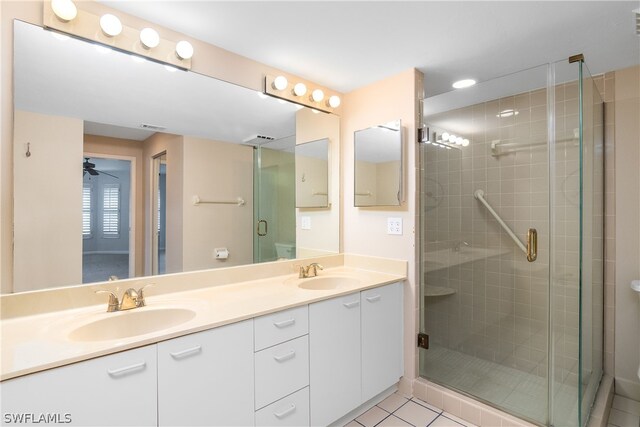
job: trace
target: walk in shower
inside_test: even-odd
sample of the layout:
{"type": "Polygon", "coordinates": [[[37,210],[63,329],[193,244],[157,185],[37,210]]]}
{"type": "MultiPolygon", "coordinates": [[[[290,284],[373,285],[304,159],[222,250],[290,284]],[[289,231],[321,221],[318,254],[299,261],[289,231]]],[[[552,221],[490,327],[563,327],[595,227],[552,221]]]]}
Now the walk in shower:
{"type": "Polygon", "coordinates": [[[579,57],[533,68],[426,99],[423,104],[425,128],[420,146],[420,309],[420,332],[429,335],[429,349],[420,348],[420,376],[540,425],[585,426],[602,374],[603,334],[603,155],[603,102],[585,64],[579,57]]]}

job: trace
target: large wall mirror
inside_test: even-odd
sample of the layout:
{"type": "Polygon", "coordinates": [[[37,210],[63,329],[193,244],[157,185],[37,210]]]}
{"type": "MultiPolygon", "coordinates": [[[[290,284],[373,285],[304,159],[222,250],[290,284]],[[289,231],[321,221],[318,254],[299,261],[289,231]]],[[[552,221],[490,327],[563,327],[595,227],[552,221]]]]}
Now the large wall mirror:
{"type": "MultiPolygon", "coordinates": [[[[339,143],[339,119],[334,115],[316,114],[304,107],[264,96],[258,92],[192,72],[187,72],[14,20],[14,292],[34,290],[108,280],[205,269],[339,252],[339,219],[336,206],[315,212],[314,232],[300,237],[300,209],[296,209],[296,145],[303,139],[324,139],[332,144],[339,143]]],[[[327,178],[336,186],[336,176],[327,178]]],[[[326,201],[325,207],[338,201],[326,201]]]]}
{"type": "Polygon", "coordinates": [[[307,142],[296,145],[295,150],[296,162],[295,166],[296,170],[296,207],[301,208],[324,208],[329,207],[329,139],[322,139],[320,140],[307,142]]]}
{"type": "Polygon", "coordinates": [[[383,206],[399,206],[402,201],[402,160],[403,156],[402,143],[402,128],[400,120],[389,122],[358,131],[354,134],[355,186],[354,203],[356,207],[383,206]]]}

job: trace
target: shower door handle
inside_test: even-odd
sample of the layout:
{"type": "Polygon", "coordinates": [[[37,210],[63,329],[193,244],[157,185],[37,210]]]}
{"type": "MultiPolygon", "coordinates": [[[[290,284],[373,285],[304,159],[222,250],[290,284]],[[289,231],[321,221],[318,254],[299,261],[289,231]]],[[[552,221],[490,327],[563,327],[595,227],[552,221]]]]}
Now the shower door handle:
{"type": "Polygon", "coordinates": [[[536,261],[537,257],[537,230],[534,228],[529,228],[527,235],[527,261],[532,262],[536,261]]]}
{"type": "Polygon", "coordinates": [[[266,220],[259,220],[257,226],[257,235],[263,237],[261,236],[266,236],[268,232],[268,224],[266,220]],[[263,223],[264,225],[264,233],[261,233],[261,227],[259,226],[263,223]]]}

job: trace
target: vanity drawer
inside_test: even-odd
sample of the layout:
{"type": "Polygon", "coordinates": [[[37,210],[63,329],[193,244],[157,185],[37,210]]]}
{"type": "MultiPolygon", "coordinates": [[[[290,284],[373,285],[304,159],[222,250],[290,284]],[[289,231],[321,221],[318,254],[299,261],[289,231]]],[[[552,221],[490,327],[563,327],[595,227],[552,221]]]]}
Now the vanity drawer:
{"type": "Polygon", "coordinates": [[[303,336],[255,353],[255,409],[261,408],[304,387],[309,386],[309,345],[308,336],[303,336]]]}
{"type": "Polygon", "coordinates": [[[308,333],[308,305],[298,307],[275,313],[259,317],[254,319],[254,326],[255,336],[254,340],[255,352],[277,344],[299,337],[308,333]]]}
{"type": "Polygon", "coordinates": [[[255,413],[255,427],[270,426],[309,426],[310,422],[309,407],[309,387],[307,387],[290,395],[261,409],[255,413]]]}

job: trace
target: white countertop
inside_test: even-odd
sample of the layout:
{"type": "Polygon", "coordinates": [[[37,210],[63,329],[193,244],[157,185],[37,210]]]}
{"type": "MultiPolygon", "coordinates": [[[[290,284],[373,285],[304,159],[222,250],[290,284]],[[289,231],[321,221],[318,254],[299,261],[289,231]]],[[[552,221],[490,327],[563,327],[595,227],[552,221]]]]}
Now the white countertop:
{"type": "Polygon", "coordinates": [[[337,289],[321,290],[310,290],[297,288],[297,276],[292,274],[170,293],[153,296],[153,289],[148,290],[146,298],[147,306],[126,311],[111,313],[106,313],[107,303],[70,309],[10,318],[0,321],[1,341],[1,370],[0,381],[80,361],[158,342],[290,308],[395,282],[407,278],[402,275],[373,271],[368,269],[341,266],[320,271],[318,276],[346,276],[359,279],[337,289]],[[130,313],[168,307],[187,308],[197,313],[191,320],[163,330],[127,338],[101,341],[74,341],[68,335],[82,325],[111,316],[125,316],[130,313]]]}

